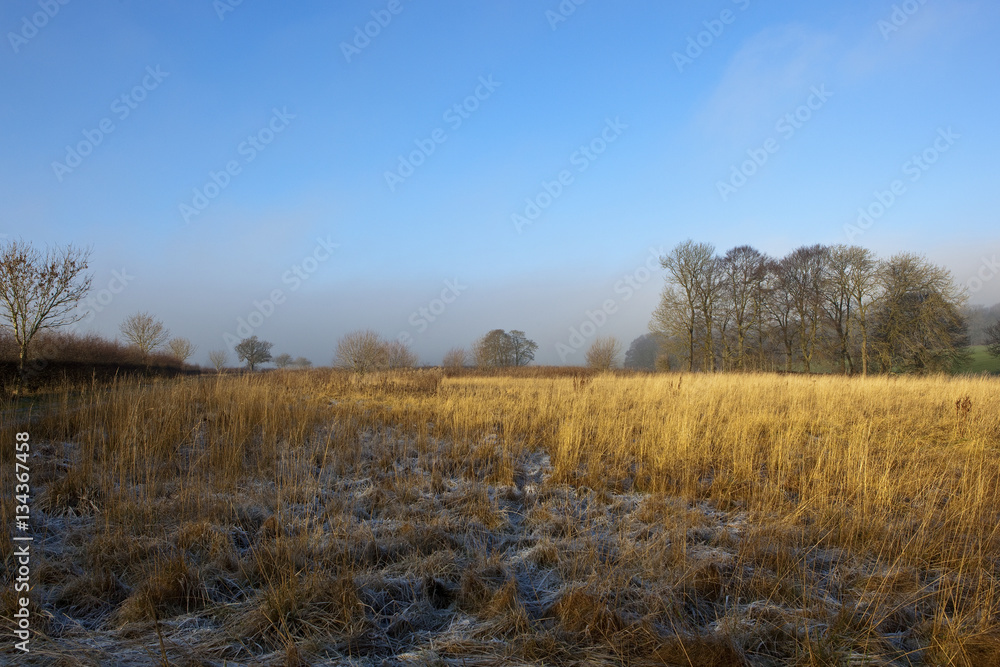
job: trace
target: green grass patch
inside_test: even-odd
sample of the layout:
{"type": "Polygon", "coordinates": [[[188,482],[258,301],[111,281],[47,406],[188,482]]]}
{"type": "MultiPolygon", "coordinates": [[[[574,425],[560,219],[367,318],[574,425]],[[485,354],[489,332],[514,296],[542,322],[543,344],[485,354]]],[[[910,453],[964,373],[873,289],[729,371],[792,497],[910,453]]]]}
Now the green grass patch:
{"type": "Polygon", "coordinates": [[[971,346],[969,350],[971,357],[971,361],[960,368],[958,372],[968,374],[974,374],[986,372],[993,374],[1000,374],[1000,358],[990,355],[987,350],[986,346],[971,346]]]}

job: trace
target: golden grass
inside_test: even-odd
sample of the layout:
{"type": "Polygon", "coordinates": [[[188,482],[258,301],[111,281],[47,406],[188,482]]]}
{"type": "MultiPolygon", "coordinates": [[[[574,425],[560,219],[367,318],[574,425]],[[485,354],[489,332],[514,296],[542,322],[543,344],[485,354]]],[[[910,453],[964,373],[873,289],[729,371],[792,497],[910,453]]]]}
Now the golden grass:
{"type": "MultiPolygon", "coordinates": [[[[433,370],[361,376],[319,371],[114,385],[103,391],[78,394],[66,387],[56,401],[15,425],[5,414],[0,437],[11,443],[15,429],[29,428],[34,445],[36,560],[37,655],[53,664],[102,664],[113,657],[134,664],[321,664],[580,664],[999,664],[998,614],[1000,382],[983,378],[808,377],[787,375],[610,375],[569,377],[444,377],[433,370]]],[[[5,474],[0,515],[9,524],[14,509],[5,474]]],[[[9,624],[13,601],[5,592],[0,610],[9,624]]],[[[11,545],[5,540],[1,555],[11,564],[11,545]]]]}

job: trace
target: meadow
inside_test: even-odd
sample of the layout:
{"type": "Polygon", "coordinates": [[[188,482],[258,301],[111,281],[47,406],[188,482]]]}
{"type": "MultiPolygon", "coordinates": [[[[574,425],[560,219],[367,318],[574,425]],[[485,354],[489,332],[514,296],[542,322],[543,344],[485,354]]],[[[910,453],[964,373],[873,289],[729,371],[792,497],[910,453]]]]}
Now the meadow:
{"type": "MultiPolygon", "coordinates": [[[[361,375],[323,370],[118,382],[107,387],[65,386],[15,412],[5,407],[0,429],[2,468],[12,470],[15,431],[31,433],[33,563],[31,605],[36,633],[27,659],[4,642],[0,663],[61,665],[1000,665],[1000,474],[1000,383],[996,378],[968,376],[854,378],[787,374],[550,374],[528,370],[511,375],[457,374],[426,370],[361,375]]],[[[13,545],[0,541],[5,568],[0,607],[4,636],[12,636],[13,545]]],[[[14,521],[13,476],[4,472],[0,508],[4,526],[14,521]]]]}
{"type": "Polygon", "coordinates": [[[990,355],[985,345],[969,346],[969,352],[971,357],[970,362],[961,369],[961,372],[974,374],[985,373],[1000,375],[1000,358],[990,355]]]}

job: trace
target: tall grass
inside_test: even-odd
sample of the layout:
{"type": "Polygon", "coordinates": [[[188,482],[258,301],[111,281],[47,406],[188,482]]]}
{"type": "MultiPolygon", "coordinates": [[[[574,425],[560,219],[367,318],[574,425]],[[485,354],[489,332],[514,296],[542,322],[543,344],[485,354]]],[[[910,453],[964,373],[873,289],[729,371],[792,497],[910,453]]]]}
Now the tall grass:
{"type": "MultiPolygon", "coordinates": [[[[985,378],[810,377],[786,375],[581,375],[561,377],[444,376],[432,370],[359,376],[320,371],[118,384],[81,395],[65,387],[54,404],[0,427],[5,443],[26,423],[40,455],[35,474],[38,539],[44,544],[34,596],[46,636],[38,648],[54,660],[70,652],[95,665],[127,647],[136,661],[279,659],[293,665],[340,656],[378,664],[385,657],[478,664],[603,662],[614,664],[989,664],[1000,663],[998,613],[1000,384],[985,378]]],[[[0,514],[9,522],[14,507],[5,485],[0,514]]],[[[13,601],[5,596],[2,616],[9,622],[13,601]]]]}

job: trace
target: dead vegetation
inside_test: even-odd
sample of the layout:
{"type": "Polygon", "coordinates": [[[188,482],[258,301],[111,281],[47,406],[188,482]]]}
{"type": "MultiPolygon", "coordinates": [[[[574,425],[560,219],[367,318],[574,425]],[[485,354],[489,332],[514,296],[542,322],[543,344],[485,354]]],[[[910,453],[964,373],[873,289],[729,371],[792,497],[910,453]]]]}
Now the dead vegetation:
{"type": "MultiPolygon", "coordinates": [[[[119,384],[79,396],[69,390],[27,421],[34,445],[33,663],[60,665],[584,664],[677,665],[1000,664],[997,450],[1000,446],[1000,399],[996,382],[985,379],[689,375],[445,378],[432,370],[356,375],[319,371],[119,384]]],[[[4,540],[3,625],[12,623],[12,543],[4,540]]],[[[8,526],[15,508],[5,474],[0,514],[8,526]]],[[[25,425],[3,418],[3,442],[25,425]]],[[[22,660],[5,642],[0,661],[22,660]]]]}

